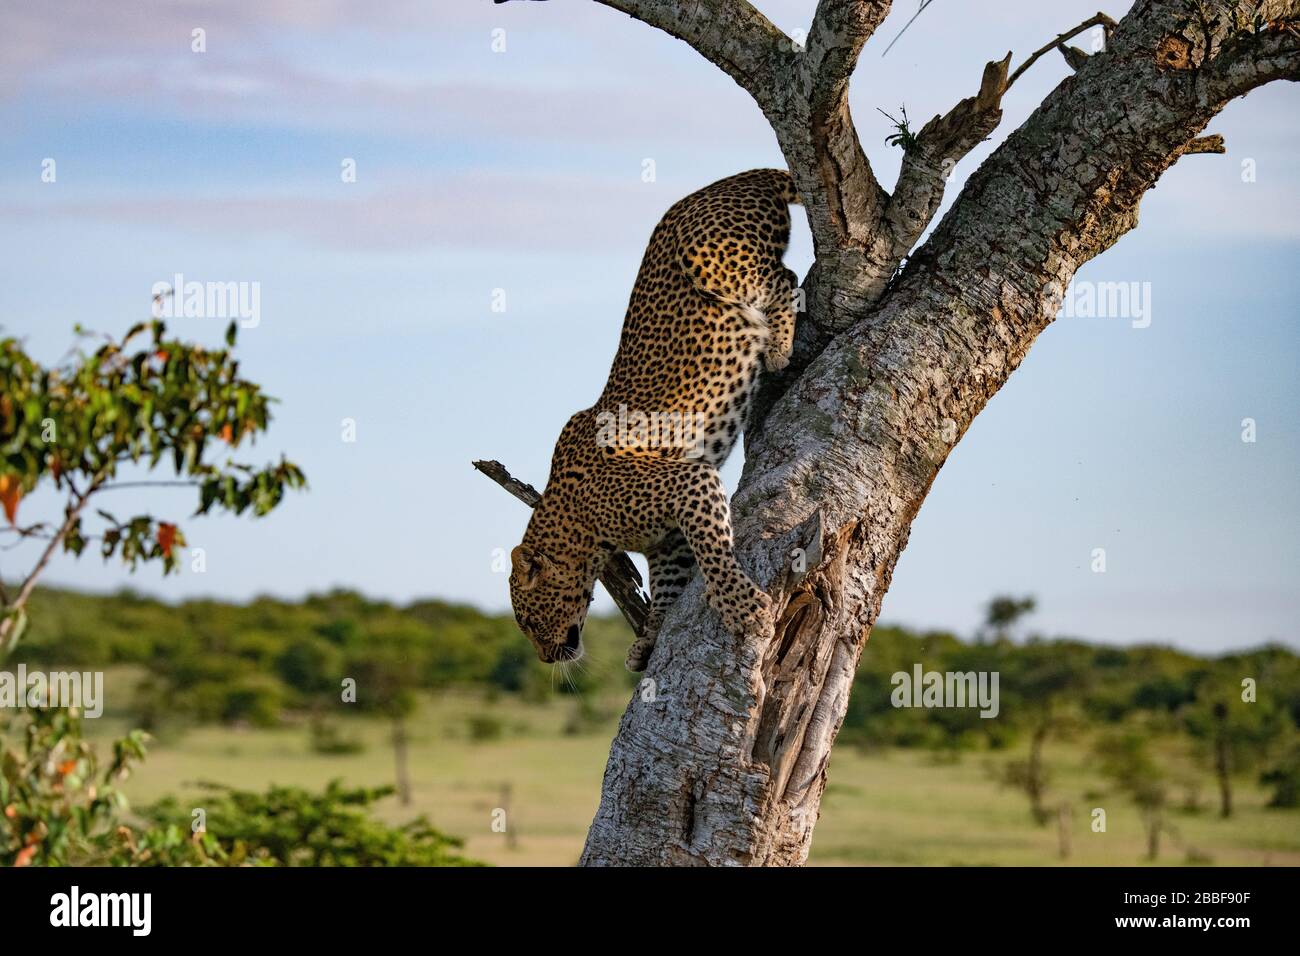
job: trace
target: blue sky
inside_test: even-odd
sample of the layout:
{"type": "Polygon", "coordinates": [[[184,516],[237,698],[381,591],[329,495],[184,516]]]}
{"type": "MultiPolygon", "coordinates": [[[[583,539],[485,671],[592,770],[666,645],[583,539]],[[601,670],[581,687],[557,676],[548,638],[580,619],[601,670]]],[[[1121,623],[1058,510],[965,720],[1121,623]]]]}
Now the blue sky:
{"type": "MultiPolygon", "coordinates": [[[[683,44],[593,3],[261,2],[4,3],[0,58],[0,322],[48,361],[66,351],[74,322],[116,333],[147,314],[151,286],[172,277],[260,282],[263,320],[240,339],[245,371],[283,401],[260,454],[288,453],[307,469],[312,488],[263,521],[186,521],[190,542],[207,550],[207,572],[170,577],[60,558],[47,580],[97,590],[128,584],[164,597],[297,595],[341,584],[400,601],[434,595],[504,610],[508,588],[492,557],[519,541],[527,511],[468,467],[474,457],[498,457],[519,476],[541,484],[561,424],[602,388],[640,254],[657,217],[678,197],[739,169],[781,164],[773,136],[745,93],[683,44]],[[357,421],[357,442],[341,441],[343,418],[357,421]],[[45,158],[57,161],[57,182],[40,181],[45,158]],[[356,160],[357,182],[342,182],[341,162],[356,160]],[[491,311],[493,289],[505,289],[507,311],[491,311]],[[206,52],[191,52],[193,29],[205,30],[206,52]],[[644,160],[654,160],[656,181],[641,180],[644,160]],[[494,30],[504,30],[505,52],[493,52],[494,30]]],[[[1300,248],[1300,159],[1296,89],[1274,84],[1231,106],[1209,129],[1226,135],[1228,155],[1185,157],[1144,201],[1140,228],[1083,270],[1080,281],[1151,283],[1151,326],[1137,329],[1126,318],[1063,318],[1052,326],[950,457],[919,517],[882,612],[885,620],[970,633],[992,593],[1033,593],[1041,602],[1032,629],[1117,642],[1156,640],[1212,651],[1278,640],[1300,646],[1300,414],[1297,252],[1300,248]],[[1095,547],[1107,549],[1106,574],[1089,570],[1095,547]],[[1244,417],[1257,420],[1258,441],[1240,441],[1244,417]],[[1254,181],[1243,181],[1242,161],[1254,160],[1254,181]]],[[[917,124],[973,92],[984,62],[1014,49],[1017,62],[1055,33],[1095,12],[1096,1],[978,5],[945,0],[923,15],[885,59],[880,53],[912,10],[902,3],[864,54],[851,94],[861,137],[882,182],[892,184],[900,156],[877,109],[906,109],[917,124]]],[[[1068,70],[1061,58],[1047,55],[1009,93],[1003,126],[960,166],[948,196],[1068,70]]],[[[113,508],[184,516],[193,506],[184,492],[120,493],[113,508]]],[[[758,3],[783,30],[807,29],[814,1],[758,3]]],[[[217,341],[225,322],[192,318],[174,326],[195,339],[217,341]]],[[[802,274],[811,260],[806,228],[799,221],[787,262],[802,274]]],[[[25,549],[0,553],[0,570],[12,578],[31,562],[25,549]]],[[[23,504],[26,517],[54,504],[40,494],[23,504]]]]}

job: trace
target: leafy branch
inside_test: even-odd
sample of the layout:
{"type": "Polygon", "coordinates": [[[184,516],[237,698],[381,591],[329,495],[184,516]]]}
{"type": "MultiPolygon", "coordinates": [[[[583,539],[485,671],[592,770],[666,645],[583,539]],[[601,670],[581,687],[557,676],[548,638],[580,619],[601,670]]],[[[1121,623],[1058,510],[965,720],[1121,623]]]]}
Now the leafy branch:
{"type": "Polygon", "coordinates": [[[284,458],[261,467],[234,461],[229,454],[268,428],[273,400],[256,384],[242,377],[233,354],[238,326],[232,322],[226,332],[224,348],[212,349],[168,337],[165,323],[157,319],[136,324],[119,341],[107,336],[92,352],[75,349],[53,367],[42,367],[14,337],[0,338],[0,502],[11,533],[48,541],[12,597],[0,581],[0,660],[15,646],[26,623],[25,607],[39,577],[59,549],[80,557],[89,540],[98,540],[103,559],[119,558],[133,570],[142,562],[159,561],[165,574],[178,570],[178,549],[187,542],[177,522],[145,514],[122,519],[100,508],[95,513],[105,526],[100,534],[90,534],[82,525],[88,503],[107,490],[160,486],[193,487],[199,491],[195,517],[216,509],[264,516],[280,504],[287,490],[305,488],[306,478],[298,466],[284,458]],[[65,497],[61,520],[20,527],[16,520],[22,503],[44,481],[65,497]],[[121,480],[118,475],[127,468],[149,471],[169,466],[176,479],[164,481],[121,480]]]}

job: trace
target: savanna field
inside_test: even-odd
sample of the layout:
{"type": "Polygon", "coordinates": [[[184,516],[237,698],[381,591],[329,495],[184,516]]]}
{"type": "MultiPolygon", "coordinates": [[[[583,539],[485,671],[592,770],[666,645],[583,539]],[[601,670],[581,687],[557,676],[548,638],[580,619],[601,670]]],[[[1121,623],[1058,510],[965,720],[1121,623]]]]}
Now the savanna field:
{"type": "MultiPolygon", "coordinates": [[[[434,601],[398,607],[340,591],[295,603],[261,600],[245,606],[196,601],[172,606],[130,594],[101,597],[46,590],[17,657],[31,667],[105,669],[105,715],[83,722],[84,735],[102,755],[134,727],[149,731],[148,754],[119,785],[133,812],[176,798],[160,820],[188,833],[191,812],[209,800],[208,782],[259,793],[275,785],[321,793],[335,779],[350,787],[388,787],[398,779],[394,733],[402,742],[410,800],[385,795],[365,811],[394,828],[418,817],[460,842],[464,858],[496,865],[573,866],[597,805],[608,746],[635,681],[621,666],[628,633],[620,620],[594,619],[588,624],[588,657],[565,670],[541,666],[508,619],[434,601]],[[342,701],[342,681],[355,680],[356,700],[342,701]]],[[[1300,661],[1283,647],[1209,660],[1166,648],[1118,648],[1010,634],[993,624],[973,640],[879,626],[860,665],[849,713],[834,753],[810,862],[815,865],[1300,865],[1296,715],[1300,707],[1300,661]],[[891,675],[918,663],[928,670],[997,670],[1001,676],[999,716],[982,721],[974,710],[897,708],[891,704],[891,675]],[[1229,757],[1230,817],[1220,817],[1222,753],[1229,757]],[[1243,676],[1254,682],[1257,700],[1241,701],[1243,676]],[[1093,830],[1096,810],[1105,810],[1105,832],[1093,830]]]]}
{"type": "MultiPolygon", "coordinates": [[[[1091,833],[1084,794],[1106,787],[1083,743],[1054,745],[1051,757],[1063,795],[1074,797],[1070,859],[1060,860],[1056,821],[1040,829],[1032,823],[1024,797],[990,779],[984,754],[965,754],[955,759],[902,748],[867,754],[848,746],[836,750],[810,861],[811,865],[1131,865],[1145,862],[1145,837],[1137,811],[1123,800],[1101,800],[1108,809],[1107,833],[1091,833]]],[[[392,823],[423,813],[440,829],[464,839],[466,856],[498,865],[568,866],[576,863],[598,799],[600,782],[616,718],[577,734],[564,732],[575,707],[568,701],[534,704],[454,692],[422,701],[410,731],[412,805],[406,809],[390,796],[376,810],[392,823]],[[504,787],[510,792],[507,834],[491,832],[493,810],[502,806],[504,787]],[[500,738],[474,739],[499,724],[500,738]]],[[[354,718],[344,730],[368,746],[360,755],[322,756],[312,753],[304,727],[262,730],[207,727],[159,739],[145,764],[124,789],[134,799],[146,803],[169,793],[196,795],[195,781],[236,781],[248,788],[287,782],[317,789],[336,776],[355,786],[390,781],[393,761],[386,723],[354,718]]],[[[1159,864],[1300,865],[1300,812],[1266,809],[1267,792],[1243,778],[1234,817],[1222,822],[1215,814],[1211,780],[1201,786],[1199,810],[1172,812],[1179,839],[1164,838],[1159,864]]],[[[126,722],[108,715],[93,732],[104,740],[126,722]]]]}

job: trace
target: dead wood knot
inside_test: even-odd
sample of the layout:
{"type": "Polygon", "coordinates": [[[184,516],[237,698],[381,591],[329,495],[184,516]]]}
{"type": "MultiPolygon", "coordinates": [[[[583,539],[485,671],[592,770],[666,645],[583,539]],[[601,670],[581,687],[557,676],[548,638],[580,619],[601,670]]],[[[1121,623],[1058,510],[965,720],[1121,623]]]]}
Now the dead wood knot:
{"type": "Polygon", "coordinates": [[[1180,35],[1171,34],[1164,37],[1157,46],[1155,54],[1155,60],[1158,67],[1165,69],[1185,70],[1192,68],[1191,57],[1192,46],[1190,42],[1180,35]]]}

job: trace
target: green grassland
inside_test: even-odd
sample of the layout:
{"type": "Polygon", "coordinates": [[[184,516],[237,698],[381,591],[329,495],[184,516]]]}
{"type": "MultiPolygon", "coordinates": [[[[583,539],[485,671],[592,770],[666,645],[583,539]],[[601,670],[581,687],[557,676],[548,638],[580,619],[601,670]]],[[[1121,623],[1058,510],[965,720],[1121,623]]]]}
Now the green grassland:
{"type": "MultiPolygon", "coordinates": [[[[203,599],[170,605],[128,591],[106,596],[40,590],[15,663],[106,671],[106,716],[86,726],[102,744],[136,726],[155,732],[154,750],[125,788],[137,808],[174,793],[186,808],[203,805],[202,780],[258,792],[275,783],[318,790],[331,779],[370,788],[395,782],[391,721],[402,720],[408,735],[412,806],[386,798],[375,811],[394,824],[423,813],[438,829],[464,839],[467,856],[496,864],[573,865],[596,807],[608,745],[636,679],[621,667],[631,633],[619,618],[592,618],[584,633],[589,656],[566,671],[541,665],[510,617],[430,599],[400,606],[341,590],[290,601],[260,598],[242,605],[203,599]],[[341,700],[350,684],[356,703],[341,700]]],[[[827,865],[1130,865],[1146,862],[1147,834],[1134,794],[1163,807],[1158,864],[1300,866],[1300,655],[1277,644],[1209,656],[1158,645],[1124,647],[1030,634],[1015,639],[994,629],[963,641],[953,634],[877,625],[858,666],[812,850],[812,863],[827,865]],[[986,721],[972,708],[895,707],[894,676],[921,666],[931,672],[1000,674],[1000,717],[986,721]],[[998,783],[1009,777],[1032,783],[1025,758],[1035,733],[1046,734],[1046,825],[1035,824],[1025,792],[998,783]],[[1220,751],[1232,767],[1233,817],[1220,820],[1214,765],[1220,751]],[[1106,832],[1093,832],[1093,812],[1106,811],[1106,832]],[[1057,809],[1069,807],[1068,824],[1058,829],[1057,809]],[[1064,835],[1071,851],[1064,861],[1058,849],[1064,835]]]]}
{"type": "MultiPolygon", "coordinates": [[[[1050,804],[1071,804],[1070,859],[1059,858],[1056,820],[1041,828],[1033,823],[1023,794],[998,785],[988,766],[1021,754],[1021,745],[1002,752],[979,750],[942,758],[925,749],[884,749],[867,754],[843,743],[834,753],[810,862],[822,865],[1128,865],[1145,863],[1145,836],[1137,810],[1124,796],[1110,791],[1083,737],[1047,745],[1046,760],[1052,771],[1050,804]],[[1090,813],[1096,806],[1107,810],[1106,833],[1092,832],[1090,813]]],[[[515,695],[458,689],[423,695],[408,724],[412,806],[387,798],[376,811],[392,823],[423,813],[440,829],[463,838],[468,856],[498,865],[571,865],[576,862],[598,799],[605,758],[626,694],[614,690],[587,702],[587,717],[579,720],[580,700],[569,694],[530,704],[515,695]],[[506,808],[506,833],[493,832],[494,810],[506,808]]],[[[361,753],[324,756],[313,751],[305,723],[258,729],[213,725],[163,729],[149,756],[124,789],[138,806],[172,793],[201,807],[200,780],[257,790],[273,783],[319,787],[335,777],[358,786],[392,782],[391,724],[378,717],[355,716],[335,720],[340,735],[365,744],[361,753]]],[[[1218,818],[1211,775],[1194,769],[1175,738],[1156,748],[1173,781],[1168,821],[1175,830],[1163,836],[1159,864],[1300,865],[1300,810],[1267,809],[1267,794],[1249,774],[1235,780],[1236,814],[1226,821],[1218,818]],[[1188,793],[1199,787],[1200,810],[1184,809],[1188,793]]],[[[90,736],[103,744],[130,725],[130,714],[111,711],[87,725],[90,736]]],[[[134,676],[119,670],[109,677],[120,685],[134,676]]]]}

